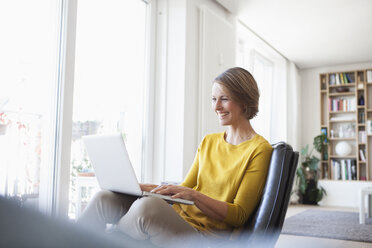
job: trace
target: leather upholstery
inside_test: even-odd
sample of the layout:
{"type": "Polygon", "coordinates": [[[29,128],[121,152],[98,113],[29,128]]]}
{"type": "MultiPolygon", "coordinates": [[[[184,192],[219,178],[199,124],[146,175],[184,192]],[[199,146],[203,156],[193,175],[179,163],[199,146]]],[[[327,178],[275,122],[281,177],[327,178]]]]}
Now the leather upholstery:
{"type": "Polygon", "coordinates": [[[294,152],[291,146],[283,142],[278,143],[273,145],[273,150],[268,173],[266,183],[261,200],[254,213],[246,224],[244,235],[241,237],[248,238],[248,244],[254,247],[274,247],[281,231],[288,206],[289,200],[291,193],[299,156],[298,152],[294,152]]]}

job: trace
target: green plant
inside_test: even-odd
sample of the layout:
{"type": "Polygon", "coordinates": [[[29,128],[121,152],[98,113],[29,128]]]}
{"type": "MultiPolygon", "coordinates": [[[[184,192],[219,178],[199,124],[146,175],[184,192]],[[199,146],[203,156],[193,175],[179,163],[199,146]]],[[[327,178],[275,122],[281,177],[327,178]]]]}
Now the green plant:
{"type": "Polygon", "coordinates": [[[303,160],[300,167],[298,167],[296,173],[297,177],[298,193],[301,202],[307,204],[317,204],[323,197],[326,194],[325,189],[318,185],[319,176],[318,171],[319,171],[318,166],[320,159],[312,154],[314,150],[319,151],[323,157],[328,148],[327,137],[323,133],[313,138],[313,147],[309,152],[309,145],[307,145],[301,149],[301,153],[303,160]]]}
{"type": "Polygon", "coordinates": [[[328,160],[328,143],[327,136],[323,133],[321,133],[321,134],[315,137],[314,136],[313,142],[314,148],[321,154],[322,158],[322,160],[328,160]]]}

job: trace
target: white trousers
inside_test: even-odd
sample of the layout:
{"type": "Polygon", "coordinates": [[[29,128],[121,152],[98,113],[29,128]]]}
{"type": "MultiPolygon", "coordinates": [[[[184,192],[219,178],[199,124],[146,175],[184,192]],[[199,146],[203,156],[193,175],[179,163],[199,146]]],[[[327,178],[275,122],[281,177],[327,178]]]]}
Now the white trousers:
{"type": "Polygon", "coordinates": [[[105,231],[106,224],[117,224],[118,229],[127,235],[137,240],[144,240],[148,239],[155,245],[162,247],[182,247],[185,243],[189,242],[193,243],[197,240],[202,242],[204,236],[178,215],[170,205],[162,199],[154,197],[148,197],[138,198],[133,196],[105,191],[100,191],[92,199],[81,216],[76,223],[101,231],[105,231]]]}

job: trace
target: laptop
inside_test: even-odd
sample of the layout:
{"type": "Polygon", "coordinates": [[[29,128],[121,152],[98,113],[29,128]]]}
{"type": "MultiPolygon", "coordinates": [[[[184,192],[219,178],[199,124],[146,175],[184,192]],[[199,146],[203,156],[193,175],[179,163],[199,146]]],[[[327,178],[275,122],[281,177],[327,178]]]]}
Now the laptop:
{"type": "Polygon", "coordinates": [[[179,198],[172,198],[169,196],[143,191],[141,189],[131,163],[129,157],[122,135],[118,133],[119,134],[105,135],[95,135],[83,136],[82,139],[86,147],[87,152],[92,164],[99,186],[103,189],[115,192],[127,194],[141,197],[146,196],[152,196],[161,198],[170,203],[177,203],[189,205],[193,205],[195,202],[179,198]]]}

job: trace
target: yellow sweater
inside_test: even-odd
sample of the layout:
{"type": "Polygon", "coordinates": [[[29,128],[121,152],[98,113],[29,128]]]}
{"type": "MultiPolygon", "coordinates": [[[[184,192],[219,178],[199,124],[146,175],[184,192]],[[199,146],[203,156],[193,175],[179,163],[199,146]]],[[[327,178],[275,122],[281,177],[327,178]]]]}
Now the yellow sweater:
{"type": "Polygon", "coordinates": [[[265,183],[272,151],[272,147],[261,135],[256,135],[251,139],[238,145],[231,145],[224,140],[224,133],[208,134],[200,144],[192,166],[184,181],[181,185],[187,187],[192,188],[214,199],[226,202],[228,205],[228,212],[226,218],[222,221],[218,221],[207,216],[194,205],[186,205],[174,204],[173,207],[178,214],[190,224],[194,227],[203,232],[217,237],[241,228],[250,216],[260,200],[265,183]]]}

